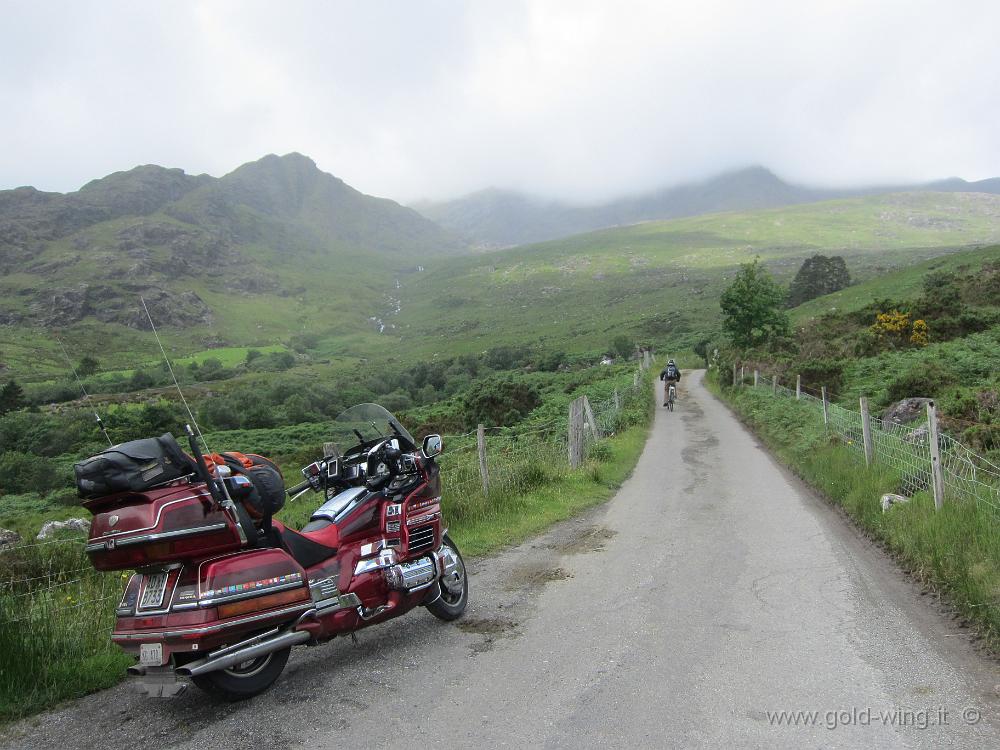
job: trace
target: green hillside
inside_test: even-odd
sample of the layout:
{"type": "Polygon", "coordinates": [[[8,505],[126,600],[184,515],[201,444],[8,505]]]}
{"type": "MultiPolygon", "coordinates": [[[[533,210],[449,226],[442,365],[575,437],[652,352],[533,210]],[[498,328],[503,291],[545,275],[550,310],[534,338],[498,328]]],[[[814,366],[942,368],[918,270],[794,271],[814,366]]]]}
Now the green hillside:
{"type": "Polygon", "coordinates": [[[430,356],[445,350],[480,351],[498,344],[532,344],[575,351],[600,349],[616,332],[675,348],[693,344],[703,333],[715,330],[719,319],[718,297],[740,264],[759,256],[780,281],[788,283],[805,258],[817,252],[844,256],[853,279],[861,282],[966,247],[1000,241],[1000,196],[964,193],[910,193],[849,199],[760,211],[709,215],[612,229],[551,242],[427,264],[427,272],[409,277],[401,290],[405,320],[403,347],[430,356]]]}
{"type": "Polygon", "coordinates": [[[144,297],[175,355],[223,345],[265,345],[283,343],[301,332],[340,336],[345,344],[366,337],[365,352],[379,347],[376,323],[369,319],[383,315],[389,304],[386,296],[396,279],[427,259],[463,250],[462,243],[410,209],[357,192],[301,155],[267,156],[218,179],[150,166],[110,175],[66,196],[24,188],[0,193],[0,360],[25,380],[67,369],[54,340],[56,334],[76,353],[98,356],[104,364],[129,369],[153,356],[156,350],[138,297],[144,297]]]}

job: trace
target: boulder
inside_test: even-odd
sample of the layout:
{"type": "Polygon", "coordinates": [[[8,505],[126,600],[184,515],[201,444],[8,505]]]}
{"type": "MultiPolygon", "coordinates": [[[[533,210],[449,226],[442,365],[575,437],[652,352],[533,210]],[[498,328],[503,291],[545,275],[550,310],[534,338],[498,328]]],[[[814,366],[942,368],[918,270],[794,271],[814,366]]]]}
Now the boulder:
{"type": "Polygon", "coordinates": [[[57,532],[64,531],[68,531],[88,533],[90,528],[90,522],[85,519],[79,518],[74,518],[62,521],[48,521],[43,524],[36,538],[38,540],[44,540],[54,536],[57,532]]]}
{"type": "Polygon", "coordinates": [[[928,398],[915,397],[904,399],[890,406],[882,412],[882,423],[889,423],[906,424],[921,419],[926,416],[926,406],[933,400],[928,398]]]}
{"type": "Polygon", "coordinates": [[[0,549],[4,549],[8,547],[12,546],[21,541],[21,536],[15,531],[0,528],[0,549]]]}
{"type": "Polygon", "coordinates": [[[883,513],[888,511],[891,507],[895,505],[909,502],[910,498],[898,494],[888,493],[881,496],[881,505],[883,513]]]}

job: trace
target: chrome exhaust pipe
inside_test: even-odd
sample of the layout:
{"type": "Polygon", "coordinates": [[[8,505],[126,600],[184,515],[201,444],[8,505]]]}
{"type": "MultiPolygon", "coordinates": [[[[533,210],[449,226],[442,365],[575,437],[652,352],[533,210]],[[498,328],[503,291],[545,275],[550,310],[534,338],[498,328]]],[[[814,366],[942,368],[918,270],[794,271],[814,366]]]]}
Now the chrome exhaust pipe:
{"type": "Polygon", "coordinates": [[[287,631],[281,634],[251,646],[214,657],[210,655],[202,659],[183,665],[175,670],[176,675],[187,677],[192,677],[228,668],[236,665],[268,654],[281,649],[303,643],[311,639],[312,635],[306,631],[287,631]]]}

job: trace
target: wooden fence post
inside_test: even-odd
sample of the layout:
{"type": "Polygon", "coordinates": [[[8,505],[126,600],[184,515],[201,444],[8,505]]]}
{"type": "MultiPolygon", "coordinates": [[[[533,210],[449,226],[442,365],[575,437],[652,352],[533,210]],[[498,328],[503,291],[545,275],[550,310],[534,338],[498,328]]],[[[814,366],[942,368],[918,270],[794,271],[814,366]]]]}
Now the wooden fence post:
{"type": "Polygon", "coordinates": [[[866,466],[871,466],[873,459],[873,446],[871,430],[871,422],[868,402],[867,398],[862,396],[860,399],[862,430],[866,466]]]}
{"type": "Polygon", "coordinates": [[[745,368],[742,364],[740,367],[740,371],[739,382],[740,386],[743,386],[744,382],[744,376],[745,378],[744,371],[745,368]]]}
{"type": "Polygon", "coordinates": [[[613,395],[613,401],[616,414],[620,412],[622,408],[621,397],[618,389],[615,389],[613,395]]]}
{"type": "Polygon", "coordinates": [[[754,388],[758,387],[759,379],[759,371],[755,369],[754,372],[754,388]]]}
{"type": "Polygon", "coordinates": [[[796,400],[801,400],[801,375],[796,375],[796,400]]]}
{"type": "Polygon", "coordinates": [[[583,463],[584,431],[584,417],[582,403],[582,399],[578,398],[571,402],[569,409],[568,441],[569,463],[572,470],[577,468],[583,463]]]}
{"type": "Polygon", "coordinates": [[[824,425],[827,426],[829,425],[829,418],[828,403],[826,385],[821,386],[821,390],[823,413],[824,425]]]}
{"type": "Polygon", "coordinates": [[[732,385],[735,387],[737,384],[737,366],[735,362],[733,364],[733,372],[732,385]]]}
{"type": "Polygon", "coordinates": [[[489,494],[489,476],[486,452],[486,447],[485,430],[484,425],[479,424],[477,428],[477,442],[479,462],[479,466],[484,496],[489,494]]]}
{"type": "Polygon", "coordinates": [[[773,375],[772,378],[772,394],[776,394],[777,390],[778,379],[777,375],[773,375]]]}
{"type": "Polygon", "coordinates": [[[584,412],[586,419],[586,424],[589,425],[592,435],[595,440],[599,440],[601,437],[601,432],[596,422],[589,399],[586,395],[582,396],[584,412]]]}
{"type": "Polygon", "coordinates": [[[640,380],[640,373],[637,371],[634,375],[633,382],[633,386],[634,388],[638,388],[640,380]]]}
{"type": "Polygon", "coordinates": [[[931,461],[931,472],[935,507],[937,511],[943,507],[944,489],[943,472],[941,460],[938,426],[935,403],[930,401],[927,405],[928,423],[928,433],[931,461]]]}

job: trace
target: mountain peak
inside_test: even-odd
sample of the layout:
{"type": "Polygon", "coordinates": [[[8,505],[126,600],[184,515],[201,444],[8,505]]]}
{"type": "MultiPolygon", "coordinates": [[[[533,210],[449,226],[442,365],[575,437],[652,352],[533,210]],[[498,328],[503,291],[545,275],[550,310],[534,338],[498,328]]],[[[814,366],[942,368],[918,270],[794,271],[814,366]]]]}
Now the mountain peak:
{"type": "Polygon", "coordinates": [[[204,175],[198,176],[187,175],[182,169],[164,167],[150,164],[137,166],[129,170],[116,172],[87,183],[75,195],[86,204],[108,209],[114,215],[124,215],[128,214],[145,215],[156,211],[169,203],[177,200],[210,178],[204,175]]]}

